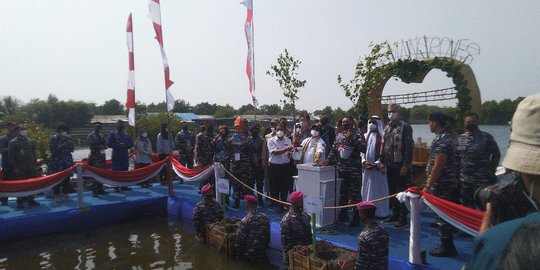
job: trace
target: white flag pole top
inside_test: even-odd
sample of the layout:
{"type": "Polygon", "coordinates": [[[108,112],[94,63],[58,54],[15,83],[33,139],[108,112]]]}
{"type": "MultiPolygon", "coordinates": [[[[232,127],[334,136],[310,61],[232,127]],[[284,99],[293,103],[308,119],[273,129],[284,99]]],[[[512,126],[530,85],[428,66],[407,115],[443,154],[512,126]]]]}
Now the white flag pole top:
{"type": "Polygon", "coordinates": [[[160,50],[162,58],[163,65],[164,67],[165,87],[166,96],[167,110],[169,112],[173,110],[175,101],[169,89],[174,82],[170,80],[170,74],[168,61],[164,50],[163,41],[163,35],[161,21],[160,0],[151,0],[149,3],[149,13],[151,20],[152,18],[153,25],[156,35],[155,39],[157,40],[160,46],[160,50]]]}
{"type": "Polygon", "coordinates": [[[126,108],[128,108],[128,120],[130,126],[135,126],[135,84],[134,61],[134,47],[133,40],[132,17],[131,12],[128,18],[126,33],[128,53],[129,62],[129,66],[127,88],[127,95],[126,108]]]}
{"type": "Polygon", "coordinates": [[[258,107],[258,101],[255,94],[255,72],[254,49],[254,39],[253,16],[253,0],[245,0],[240,3],[247,8],[247,15],[245,25],[245,33],[247,42],[247,46],[248,50],[246,64],[246,72],[249,82],[250,89],[250,93],[252,98],[252,102],[254,107],[258,107]]]}

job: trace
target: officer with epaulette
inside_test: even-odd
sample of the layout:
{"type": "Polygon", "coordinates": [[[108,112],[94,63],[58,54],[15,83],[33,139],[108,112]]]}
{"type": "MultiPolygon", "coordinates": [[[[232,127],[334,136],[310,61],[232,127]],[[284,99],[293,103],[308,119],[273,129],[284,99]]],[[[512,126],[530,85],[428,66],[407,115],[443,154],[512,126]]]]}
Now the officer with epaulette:
{"type": "MultiPolygon", "coordinates": [[[[230,163],[230,171],[236,178],[249,186],[253,186],[254,184],[251,173],[251,162],[252,156],[251,137],[247,131],[247,121],[239,116],[234,122],[235,133],[229,139],[226,145],[227,149],[226,152],[229,157],[230,163]]],[[[234,200],[233,208],[239,208],[240,200],[245,194],[250,193],[243,185],[236,180],[233,180],[232,183],[234,190],[233,196],[234,200]]]]}
{"type": "Polygon", "coordinates": [[[237,236],[235,244],[236,251],[239,258],[253,263],[255,262],[259,263],[267,260],[266,249],[270,241],[270,225],[268,217],[264,213],[257,211],[257,198],[252,195],[245,195],[245,199],[247,214],[241,221],[237,230],[237,236]]]}
{"type": "MultiPolygon", "coordinates": [[[[367,147],[364,136],[361,134],[357,133],[353,125],[353,121],[352,117],[348,116],[342,119],[342,123],[343,131],[337,135],[332,149],[327,160],[323,161],[323,165],[333,164],[337,164],[338,176],[343,179],[341,183],[340,190],[339,204],[344,205],[361,202],[362,170],[362,166],[361,153],[365,153],[367,147]]],[[[347,209],[341,208],[338,219],[340,221],[349,221],[347,209]]],[[[355,210],[352,221],[349,224],[350,227],[357,227],[360,223],[358,214],[355,210]]]]}

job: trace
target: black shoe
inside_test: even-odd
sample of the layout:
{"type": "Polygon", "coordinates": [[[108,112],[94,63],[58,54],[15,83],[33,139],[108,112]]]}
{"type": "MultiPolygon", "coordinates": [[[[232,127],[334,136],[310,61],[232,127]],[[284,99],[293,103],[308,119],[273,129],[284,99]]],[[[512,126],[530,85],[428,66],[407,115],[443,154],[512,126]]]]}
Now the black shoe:
{"type": "Polygon", "coordinates": [[[388,224],[389,223],[393,223],[397,221],[398,221],[398,219],[397,215],[391,215],[390,217],[383,220],[380,222],[388,224]]]}
{"type": "Polygon", "coordinates": [[[403,228],[407,226],[407,224],[406,220],[400,219],[396,222],[395,221],[394,228],[399,229],[403,228]]]}
{"type": "Polygon", "coordinates": [[[440,245],[429,251],[430,255],[436,257],[454,257],[458,254],[456,249],[453,243],[453,240],[449,239],[451,240],[444,240],[441,245],[440,245]]]}

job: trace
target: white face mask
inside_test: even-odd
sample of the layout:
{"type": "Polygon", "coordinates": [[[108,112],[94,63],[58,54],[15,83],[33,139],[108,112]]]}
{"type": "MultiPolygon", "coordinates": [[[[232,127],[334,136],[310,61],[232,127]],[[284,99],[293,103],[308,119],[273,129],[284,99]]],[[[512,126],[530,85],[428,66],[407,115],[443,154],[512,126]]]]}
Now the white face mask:
{"type": "Polygon", "coordinates": [[[284,136],[284,132],[282,130],[278,130],[276,133],[276,136],[280,138],[284,136]]]}
{"type": "Polygon", "coordinates": [[[66,136],[69,134],[65,131],[63,131],[59,134],[62,136],[66,136]]]}
{"type": "Polygon", "coordinates": [[[272,134],[273,133],[275,132],[275,128],[273,127],[271,127],[272,134]]]}
{"type": "Polygon", "coordinates": [[[145,138],[149,135],[146,133],[142,133],[141,136],[145,138]]]}
{"type": "Polygon", "coordinates": [[[28,134],[28,130],[21,130],[20,133],[20,135],[26,137],[28,134]]]}
{"type": "Polygon", "coordinates": [[[388,118],[392,121],[394,121],[398,119],[398,116],[396,112],[392,112],[388,114],[388,118]]]}
{"type": "Polygon", "coordinates": [[[377,127],[378,126],[372,123],[369,123],[368,126],[369,130],[373,131],[376,130],[377,127]]]}
{"type": "Polygon", "coordinates": [[[314,137],[318,137],[319,135],[319,131],[315,130],[311,130],[311,135],[314,137]]]}

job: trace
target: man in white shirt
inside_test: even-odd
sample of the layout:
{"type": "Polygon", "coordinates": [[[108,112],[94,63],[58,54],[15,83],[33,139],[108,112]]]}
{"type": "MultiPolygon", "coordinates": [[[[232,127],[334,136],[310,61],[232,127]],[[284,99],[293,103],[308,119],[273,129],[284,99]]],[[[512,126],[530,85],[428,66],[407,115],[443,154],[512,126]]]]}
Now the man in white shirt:
{"type": "MultiPolygon", "coordinates": [[[[271,197],[285,201],[287,200],[288,192],[292,190],[292,173],[290,167],[290,152],[294,150],[294,147],[291,141],[285,134],[285,127],[281,124],[277,126],[276,135],[267,142],[269,153],[269,176],[271,197]]],[[[281,205],[275,205],[276,212],[281,212],[282,210],[281,205]]]]}
{"type": "Polygon", "coordinates": [[[312,125],[310,131],[311,136],[303,140],[301,144],[302,148],[302,154],[301,163],[318,163],[323,160],[325,160],[325,148],[326,146],[324,140],[320,137],[321,129],[320,125],[312,125]]]}

